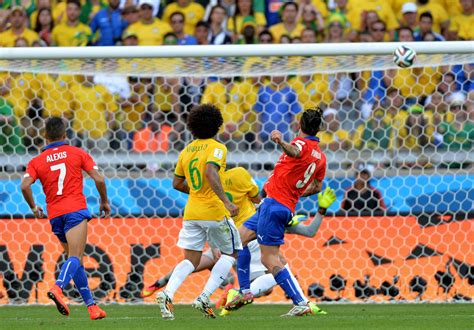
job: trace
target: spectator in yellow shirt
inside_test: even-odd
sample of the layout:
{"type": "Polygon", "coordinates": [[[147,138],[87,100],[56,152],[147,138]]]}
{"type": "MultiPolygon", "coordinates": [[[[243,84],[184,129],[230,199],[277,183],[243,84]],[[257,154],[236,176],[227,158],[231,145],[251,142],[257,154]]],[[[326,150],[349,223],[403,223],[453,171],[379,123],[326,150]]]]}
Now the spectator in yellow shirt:
{"type": "Polygon", "coordinates": [[[405,27],[409,27],[413,30],[414,30],[418,28],[418,9],[415,3],[411,2],[410,2],[403,4],[401,11],[402,15],[402,19],[400,21],[400,26],[405,27]]]}
{"type": "Polygon", "coordinates": [[[163,21],[168,22],[171,15],[175,12],[180,12],[184,14],[186,18],[185,20],[186,24],[184,29],[186,34],[193,36],[196,24],[204,18],[205,12],[204,8],[200,4],[196,3],[192,0],[177,0],[176,2],[172,2],[166,6],[162,17],[163,21]]]}
{"type": "Polygon", "coordinates": [[[30,103],[35,97],[34,89],[32,84],[35,79],[34,74],[28,73],[6,72],[0,74],[0,96],[7,100],[13,107],[14,113],[18,119],[22,119],[26,115],[30,103]]]}
{"type": "Polygon", "coordinates": [[[388,31],[393,32],[399,25],[395,15],[389,3],[385,0],[350,0],[348,7],[349,10],[347,16],[351,25],[355,30],[359,31],[363,31],[363,23],[367,14],[372,11],[376,13],[380,20],[384,22],[388,31]]]}
{"type": "Polygon", "coordinates": [[[464,40],[474,40],[474,5],[472,0],[460,0],[462,8],[462,13],[458,15],[454,16],[451,22],[450,29],[451,35],[453,40],[459,39],[464,40]]]}
{"type": "Polygon", "coordinates": [[[70,75],[63,75],[40,73],[35,78],[32,84],[36,94],[43,100],[43,118],[47,118],[51,116],[64,116],[68,118],[72,118],[70,110],[70,103],[72,99],[71,90],[72,85],[76,83],[74,80],[74,76],[70,75]]]}
{"type": "Polygon", "coordinates": [[[324,111],[323,116],[325,125],[325,129],[318,134],[320,139],[320,146],[324,149],[333,151],[342,150],[348,150],[351,146],[350,137],[350,133],[340,127],[340,123],[337,117],[337,110],[329,108],[324,111]]]}
{"type": "Polygon", "coordinates": [[[73,120],[72,127],[75,134],[74,144],[90,150],[98,149],[101,151],[107,150],[109,146],[110,131],[109,127],[113,126],[114,122],[114,114],[118,108],[114,98],[107,90],[104,86],[94,84],[93,79],[95,78],[89,74],[95,70],[94,64],[86,62],[81,69],[86,73],[81,83],[73,84],[71,91],[72,97],[71,108],[73,115],[73,120]]]}
{"type": "Polygon", "coordinates": [[[293,2],[287,2],[282,5],[281,10],[281,18],[282,22],[274,25],[269,28],[270,33],[272,34],[275,40],[280,40],[281,36],[286,35],[291,38],[300,37],[301,33],[304,29],[304,25],[298,22],[297,17],[299,8],[297,3],[293,2]]]}
{"type": "Polygon", "coordinates": [[[433,31],[437,33],[442,33],[440,34],[446,35],[449,25],[449,16],[447,10],[440,5],[429,0],[417,0],[418,11],[419,15],[425,12],[430,12],[433,17],[433,31]]]}
{"type": "MultiPolygon", "coordinates": [[[[168,24],[153,16],[153,5],[151,1],[144,0],[140,5],[140,21],[135,23],[131,25],[127,28],[127,32],[134,34],[138,36],[139,46],[162,45],[163,43],[163,37],[169,32],[171,32],[171,28],[168,24]]],[[[169,21],[166,18],[165,21],[169,21]]]]}
{"type": "Polygon", "coordinates": [[[405,122],[397,136],[398,144],[398,149],[413,150],[422,150],[430,145],[433,132],[433,128],[429,124],[429,119],[422,106],[417,104],[415,104],[408,109],[408,115],[405,122]]]}
{"type": "Polygon", "coordinates": [[[80,22],[79,17],[81,9],[81,4],[79,0],[67,0],[66,13],[66,18],[65,22],[54,27],[52,34],[53,46],[65,47],[86,46],[90,41],[92,33],[90,27],[80,22]]]}
{"type": "Polygon", "coordinates": [[[9,19],[11,25],[10,29],[0,33],[0,47],[14,47],[16,39],[20,38],[24,38],[28,41],[28,45],[31,46],[34,41],[39,40],[39,37],[37,33],[27,28],[26,29],[27,21],[26,13],[23,7],[17,6],[12,8],[9,19]]]}
{"type": "Polygon", "coordinates": [[[234,35],[234,39],[242,32],[244,19],[245,17],[250,16],[254,18],[257,26],[257,32],[262,31],[265,27],[267,23],[264,13],[259,12],[255,12],[253,8],[253,0],[236,0],[236,10],[234,16],[230,17],[227,21],[227,30],[234,35]]]}

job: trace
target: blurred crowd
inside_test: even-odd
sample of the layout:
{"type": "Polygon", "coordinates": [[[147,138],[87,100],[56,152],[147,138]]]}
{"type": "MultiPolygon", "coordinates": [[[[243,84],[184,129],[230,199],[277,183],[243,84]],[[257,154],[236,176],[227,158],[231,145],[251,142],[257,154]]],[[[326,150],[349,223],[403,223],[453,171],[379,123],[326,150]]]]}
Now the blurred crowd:
{"type": "MultiPolygon", "coordinates": [[[[211,102],[219,106],[223,112],[225,124],[218,138],[228,143],[230,150],[270,149],[275,146],[267,141],[271,130],[280,129],[288,140],[298,129],[297,125],[290,125],[306,106],[317,104],[324,108],[325,128],[320,134],[322,147],[332,151],[356,149],[417,151],[426,149],[471,150],[474,139],[474,64],[351,73],[240,78],[166,77],[134,77],[99,75],[62,75],[39,73],[0,72],[0,150],[5,153],[19,153],[38,150],[42,144],[41,129],[45,118],[52,115],[61,115],[70,119],[72,124],[68,134],[73,144],[93,150],[132,150],[136,152],[162,152],[181,147],[190,137],[184,128],[187,113],[194,104],[211,102]]],[[[55,0],[0,0],[0,47],[191,45],[301,43],[474,40],[474,5],[472,0],[309,0],[286,2],[275,0],[180,0],[173,2],[154,0],[70,0],[59,2],[55,0]]],[[[246,64],[249,69],[260,69],[263,61],[250,58],[246,64]]],[[[95,62],[83,62],[82,72],[94,72],[95,62]]]]}

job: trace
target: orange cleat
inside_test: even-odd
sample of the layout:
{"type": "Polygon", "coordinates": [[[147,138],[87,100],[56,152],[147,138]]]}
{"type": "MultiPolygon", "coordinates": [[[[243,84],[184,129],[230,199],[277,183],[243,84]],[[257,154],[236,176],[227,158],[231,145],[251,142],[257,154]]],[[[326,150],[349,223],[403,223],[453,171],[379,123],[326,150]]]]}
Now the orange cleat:
{"type": "Polygon", "coordinates": [[[100,307],[95,304],[88,307],[88,311],[90,315],[90,319],[93,320],[97,320],[102,319],[106,317],[106,312],[100,308],[100,307]]]}
{"type": "Polygon", "coordinates": [[[47,296],[49,297],[48,298],[52,300],[56,305],[57,309],[59,313],[65,316],[69,316],[70,312],[69,308],[67,304],[63,295],[62,290],[59,286],[55,285],[48,291],[47,296]]]}

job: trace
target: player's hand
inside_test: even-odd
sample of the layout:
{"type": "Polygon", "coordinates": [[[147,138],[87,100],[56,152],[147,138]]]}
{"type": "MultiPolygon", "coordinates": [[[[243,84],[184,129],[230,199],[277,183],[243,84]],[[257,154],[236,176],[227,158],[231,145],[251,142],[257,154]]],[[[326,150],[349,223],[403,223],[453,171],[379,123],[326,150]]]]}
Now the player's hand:
{"type": "Polygon", "coordinates": [[[101,202],[100,205],[100,216],[107,217],[110,215],[111,210],[110,205],[108,201],[104,202],[101,202]]]}
{"type": "Polygon", "coordinates": [[[320,208],[328,209],[336,200],[336,198],[335,191],[329,187],[327,187],[324,191],[318,194],[318,203],[320,208]]]}
{"type": "Polygon", "coordinates": [[[282,139],[282,134],[281,132],[277,130],[273,130],[271,133],[271,140],[276,143],[279,144],[281,143],[282,139]]]}
{"type": "Polygon", "coordinates": [[[225,205],[226,209],[230,212],[230,216],[233,217],[239,214],[239,210],[238,206],[230,202],[225,205]]]}
{"type": "Polygon", "coordinates": [[[222,255],[220,250],[216,248],[212,248],[211,251],[215,260],[218,261],[221,256],[222,255]]]}
{"type": "Polygon", "coordinates": [[[287,225],[289,227],[298,225],[300,222],[308,220],[306,215],[296,214],[296,216],[295,214],[287,225]]]}
{"type": "Polygon", "coordinates": [[[44,218],[44,213],[43,209],[39,206],[36,205],[33,209],[32,207],[32,211],[36,219],[37,218],[44,218]]]}

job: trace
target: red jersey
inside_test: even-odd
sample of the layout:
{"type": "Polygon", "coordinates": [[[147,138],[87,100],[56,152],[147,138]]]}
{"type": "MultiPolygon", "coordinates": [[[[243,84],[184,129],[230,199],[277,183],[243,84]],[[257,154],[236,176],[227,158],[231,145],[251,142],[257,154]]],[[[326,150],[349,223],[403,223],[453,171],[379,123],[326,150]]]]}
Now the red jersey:
{"type": "Polygon", "coordinates": [[[91,156],[82,149],[68,145],[64,142],[55,142],[47,146],[42,153],[31,160],[27,167],[25,176],[29,176],[35,180],[39,179],[41,183],[46,196],[47,210],[48,217],[51,219],[61,215],[87,208],[86,201],[83,191],[83,177],[82,170],[86,171],[90,171],[97,168],[95,163],[91,156]]]}
{"type": "Polygon", "coordinates": [[[322,181],[324,178],[326,170],[326,157],[321,151],[318,138],[309,136],[304,138],[298,137],[293,140],[291,144],[297,146],[300,150],[300,158],[293,158],[283,154],[279,159],[273,171],[268,180],[264,185],[264,189],[268,197],[272,198],[289,208],[293,213],[299,199],[309,185],[316,179],[322,181]]]}

